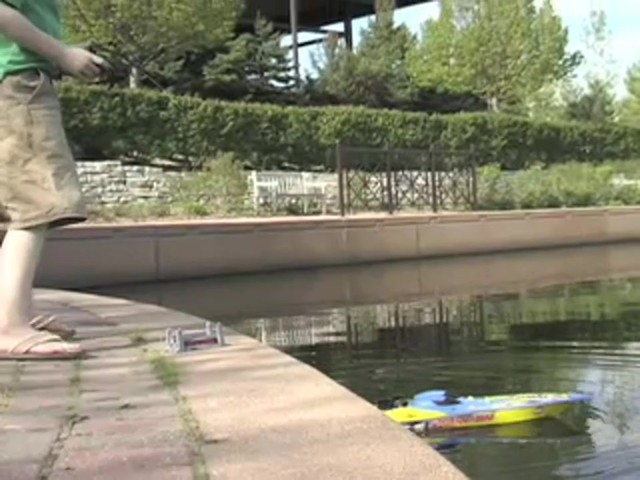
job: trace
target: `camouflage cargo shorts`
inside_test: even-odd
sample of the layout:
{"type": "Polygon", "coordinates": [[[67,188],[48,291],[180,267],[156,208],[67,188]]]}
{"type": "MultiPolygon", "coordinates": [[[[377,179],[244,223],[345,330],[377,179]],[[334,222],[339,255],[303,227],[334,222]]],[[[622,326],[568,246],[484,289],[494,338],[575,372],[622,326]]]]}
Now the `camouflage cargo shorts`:
{"type": "Polygon", "coordinates": [[[34,70],[10,76],[0,83],[0,222],[10,229],[25,229],[44,226],[54,228],[86,220],[86,213],[74,159],[64,130],[60,103],[51,80],[46,73],[34,70]]]}

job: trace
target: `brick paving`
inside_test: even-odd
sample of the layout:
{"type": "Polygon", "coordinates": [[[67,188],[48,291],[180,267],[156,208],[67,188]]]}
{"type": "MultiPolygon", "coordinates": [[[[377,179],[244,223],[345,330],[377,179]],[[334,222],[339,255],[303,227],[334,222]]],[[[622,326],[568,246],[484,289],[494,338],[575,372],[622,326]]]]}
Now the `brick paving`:
{"type": "MultiPolygon", "coordinates": [[[[90,349],[91,356],[81,361],[0,363],[0,387],[14,392],[0,416],[0,480],[49,479],[53,480],[90,479],[114,479],[123,480],[143,478],[186,480],[192,478],[192,463],[189,447],[173,397],[156,377],[129,337],[134,330],[109,319],[109,315],[100,316],[88,311],[49,301],[40,301],[37,311],[56,314],[78,329],[79,340],[90,349]],[[18,379],[15,372],[18,365],[21,371],[18,379]]],[[[119,319],[117,306],[110,311],[119,319]]]]}
{"type": "Polygon", "coordinates": [[[145,355],[149,348],[160,348],[165,329],[170,326],[200,327],[203,321],[182,313],[116,299],[42,289],[36,296],[39,311],[56,314],[78,329],[78,339],[90,352],[90,357],[80,361],[34,362],[0,362],[0,480],[131,480],[135,479],[174,480],[254,479],[263,480],[324,479],[328,478],[376,480],[409,476],[422,479],[459,480],[466,478],[429,447],[391,423],[356,397],[307,366],[250,339],[228,331],[230,347],[176,357],[172,362],[181,372],[177,386],[162,382],[145,355]]]}
{"type": "Polygon", "coordinates": [[[21,371],[16,379],[15,370],[17,363],[3,363],[2,377],[4,388],[12,390],[0,417],[0,478],[5,479],[27,480],[33,478],[42,478],[42,473],[52,450],[63,427],[67,421],[70,393],[70,382],[74,365],[67,362],[38,363],[34,362],[23,362],[19,367],[21,371]]]}

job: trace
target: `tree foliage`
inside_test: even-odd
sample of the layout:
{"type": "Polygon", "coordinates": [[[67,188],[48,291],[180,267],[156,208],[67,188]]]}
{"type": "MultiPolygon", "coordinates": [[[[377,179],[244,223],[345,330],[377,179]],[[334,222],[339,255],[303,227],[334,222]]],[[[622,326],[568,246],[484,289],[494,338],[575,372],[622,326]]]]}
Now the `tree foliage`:
{"type": "Polygon", "coordinates": [[[425,87],[439,86],[451,90],[468,90],[481,95],[494,110],[501,110],[520,105],[529,97],[550,83],[565,77],[579,64],[579,54],[567,52],[568,32],[561,19],[555,12],[551,0],[544,0],[540,8],[536,8],[534,0],[443,0],[441,15],[437,20],[430,20],[425,24],[421,41],[411,56],[409,71],[411,76],[418,85],[425,87]]]}
{"type": "Polygon", "coordinates": [[[69,0],[64,3],[65,25],[68,40],[74,43],[93,42],[97,50],[107,56],[115,63],[122,63],[133,72],[132,86],[139,86],[139,76],[151,62],[169,61],[191,50],[221,45],[230,39],[233,33],[240,10],[239,0],[143,0],[133,1],[111,0],[69,0]]]}
{"type": "Polygon", "coordinates": [[[551,83],[530,97],[524,112],[538,118],[561,120],[572,120],[599,123],[615,121],[618,104],[614,90],[615,79],[609,44],[610,36],[606,14],[601,10],[591,10],[585,28],[582,46],[580,52],[582,60],[580,67],[570,75],[557,81],[551,83]]]}
{"type": "Polygon", "coordinates": [[[616,114],[616,99],[612,89],[610,83],[601,78],[595,77],[588,79],[586,88],[574,85],[565,95],[565,115],[567,119],[572,120],[600,123],[608,122],[613,120],[616,114]]]}
{"type": "Polygon", "coordinates": [[[276,31],[271,23],[259,15],[255,22],[254,33],[244,33],[229,42],[225,50],[206,65],[204,72],[205,82],[208,89],[218,92],[225,98],[240,98],[246,100],[267,97],[274,97],[279,93],[284,94],[291,91],[295,80],[289,55],[289,49],[281,44],[282,34],[276,31]]]}
{"type": "Polygon", "coordinates": [[[319,57],[315,57],[314,65],[318,76],[308,83],[312,99],[318,99],[325,103],[356,105],[378,108],[397,108],[407,110],[445,113],[463,111],[478,111],[486,109],[480,98],[462,89],[455,91],[429,86],[425,88],[418,86],[409,75],[410,61],[410,53],[417,47],[417,39],[406,26],[394,24],[393,9],[394,2],[390,0],[377,0],[377,16],[363,29],[359,45],[351,52],[337,36],[329,36],[319,57]]]}
{"type": "Polygon", "coordinates": [[[585,121],[599,123],[613,121],[616,115],[617,103],[614,91],[614,84],[615,78],[612,72],[613,63],[610,56],[608,24],[605,12],[601,10],[591,10],[585,32],[585,47],[583,51],[585,80],[586,85],[582,86],[575,82],[564,89],[565,117],[571,120],[585,121]]]}
{"type": "Polygon", "coordinates": [[[622,103],[620,111],[620,122],[640,128],[640,61],[631,66],[627,73],[625,81],[628,94],[622,103]]]}
{"type": "Polygon", "coordinates": [[[315,84],[318,89],[342,103],[346,103],[376,107],[390,107],[405,102],[410,96],[411,89],[407,73],[406,62],[408,52],[415,43],[415,39],[406,26],[394,26],[392,2],[378,0],[378,16],[362,31],[362,39],[356,50],[351,52],[336,36],[330,36],[324,46],[324,58],[316,61],[318,79],[315,84]]]}
{"type": "MultiPolygon", "coordinates": [[[[376,15],[362,31],[360,41],[352,52],[337,35],[329,35],[315,64],[315,75],[307,78],[300,89],[295,88],[289,48],[281,43],[283,33],[259,15],[251,32],[236,34],[243,0],[146,0],[139,2],[112,0],[67,0],[65,8],[68,40],[78,44],[90,41],[119,68],[104,82],[118,86],[137,86],[206,98],[304,105],[338,104],[439,113],[492,110],[550,120],[614,121],[617,110],[608,41],[607,19],[602,11],[592,11],[586,30],[585,43],[581,52],[568,51],[568,31],[553,8],[552,0],[443,0],[440,18],[427,21],[418,37],[405,26],[394,24],[395,0],[375,0],[376,15]],[[581,63],[586,71],[585,83],[578,82],[575,75],[581,63]]],[[[635,66],[626,82],[631,93],[620,110],[624,122],[638,122],[638,70],[635,66]]]]}

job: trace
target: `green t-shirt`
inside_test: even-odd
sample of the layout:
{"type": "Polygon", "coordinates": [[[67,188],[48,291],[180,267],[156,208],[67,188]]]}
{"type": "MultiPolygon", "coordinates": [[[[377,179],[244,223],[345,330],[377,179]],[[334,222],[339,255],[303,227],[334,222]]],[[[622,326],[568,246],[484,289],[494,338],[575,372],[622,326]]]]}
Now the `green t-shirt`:
{"type": "MultiPolygon", "coordinates": [[[[18,10],[37,28],[57,39],[62,39],[62,29],[59,5],[61,0],[0,0],[3,3],[18,10]]],[[[0,34],[0,81],[9,75],[32,69],[43,69],[48,70],[51,66],[49,62],[33,52],[19,45],[0,34]]]]}

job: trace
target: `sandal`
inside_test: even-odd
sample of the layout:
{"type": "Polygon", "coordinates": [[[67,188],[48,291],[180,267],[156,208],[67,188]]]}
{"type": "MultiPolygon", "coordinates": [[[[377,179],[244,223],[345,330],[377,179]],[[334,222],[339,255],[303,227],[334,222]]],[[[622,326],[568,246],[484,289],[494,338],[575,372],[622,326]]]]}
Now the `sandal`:
{"type": "Polygon", "coordinates": [[[64,340],[69,340],[73,338],[76,333],[75,329],[68,327],[63,324],[53,315],[38,315],[31,320],[30,325],[32,328],[38,331],[45,331],[57,335],[64,340]]]}
{"type": "Polygon", "coordinates": [[[63,360],[80,358],[86,354],[82,349],[76,350],[72,350],[68,349],[69,344],[63,341],[59,336],[44,332],[37,332],[16,343],[11,349],[5,350],[0,350],[0,360],[63,360]],[[45,352],[35,352],[31,351],[34,347],[46,344],[48,343],[58,343],[61,347],[45,352]]]}

